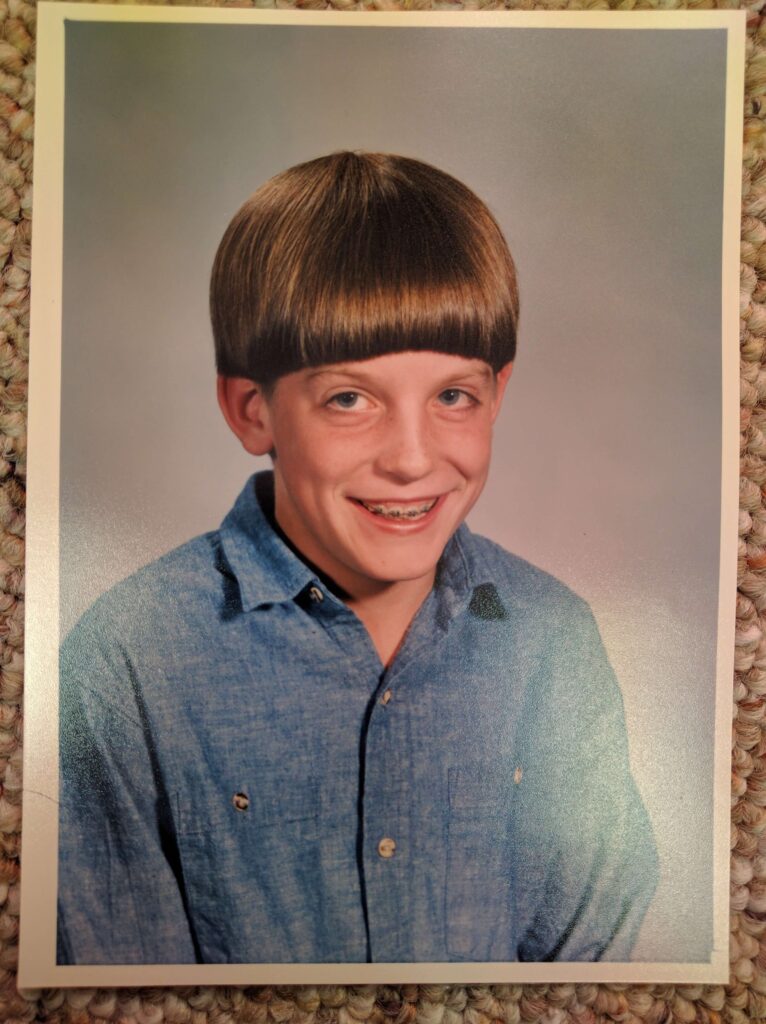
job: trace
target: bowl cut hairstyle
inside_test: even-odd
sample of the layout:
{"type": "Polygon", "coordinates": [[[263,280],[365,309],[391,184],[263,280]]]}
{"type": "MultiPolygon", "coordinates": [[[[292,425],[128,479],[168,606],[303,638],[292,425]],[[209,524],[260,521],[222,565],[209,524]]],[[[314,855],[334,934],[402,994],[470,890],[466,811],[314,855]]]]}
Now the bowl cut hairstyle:
{"type": "Polygon", "coordinates": [[[366,359],[400,351],[427,350],[485,360],[496,372],[514,358],[519,306],[515,266],[502,232],[485,204],[462,182],[431,165],[403,156],[374,153],[340,152],[297,165],[271,178],[246,201],[227,227],[216,254],[211,277],[210,304],[218,374],[251,379],[268,389],[282,376],[306,367],[366,359]]]}

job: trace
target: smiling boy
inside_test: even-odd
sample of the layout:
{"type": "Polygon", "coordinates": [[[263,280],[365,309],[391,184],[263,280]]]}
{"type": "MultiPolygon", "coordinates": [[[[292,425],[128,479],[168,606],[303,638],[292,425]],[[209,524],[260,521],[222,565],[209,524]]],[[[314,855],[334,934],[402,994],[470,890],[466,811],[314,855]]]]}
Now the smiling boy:
{"type": "Polygon", "coordinates": [[[656,881],[656,855],[648,821],[630,773],[620,694],[588,606],[561,583],[471,532],[463,523],[487,480],[493,425],[512,371],[518,310],[515,270],[503,236],[484,204],[457,180],[419,161],[378,154],[339,153],[290,169],[265,184],[234,217],[218,249],[210,288],[220,407],[229,426],[249,453],[273,457],[273,471],[251,478],[219,530],[195,539],[119,584],[89,610],[62,646],[59,963],[627,960],[656,881]]]}
{"type": "Polygon", "coordinates": [[[292,373],[282,378],[267,401],[260,387],[246,378],[219,378],[219,401],[228,423],[248,451],[257,456],[275,450],[275,520],[296,551],[325,576],[365,625],[383,666],[390,664],[411,620],[433,587],[437,565],[447,544],[481,493],[489,467],[492,427],[512,367],[510,362],[495,374],[483,360],[436,352],[407,351],[292,373]]]}

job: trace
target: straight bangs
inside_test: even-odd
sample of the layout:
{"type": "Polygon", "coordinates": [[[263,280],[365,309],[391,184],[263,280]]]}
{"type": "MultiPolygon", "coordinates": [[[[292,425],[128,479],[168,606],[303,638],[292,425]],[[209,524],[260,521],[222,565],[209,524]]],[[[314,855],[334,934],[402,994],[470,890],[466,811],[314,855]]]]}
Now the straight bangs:
{"type": "Polygon", "coordinates": [[[211,310],[219,374],[249,378],[265,385],[301,368],[365,359],[400,351],[429,350],[484,360],[496,371],[514,358],[518,309],[515,268],[501,231],[486,206],[463,183],[433,167],[411,159],[380,154],[339,153],[298,166],[268,181],[238,212],[224,236],[215,259],[211,283],[211,310]]]}

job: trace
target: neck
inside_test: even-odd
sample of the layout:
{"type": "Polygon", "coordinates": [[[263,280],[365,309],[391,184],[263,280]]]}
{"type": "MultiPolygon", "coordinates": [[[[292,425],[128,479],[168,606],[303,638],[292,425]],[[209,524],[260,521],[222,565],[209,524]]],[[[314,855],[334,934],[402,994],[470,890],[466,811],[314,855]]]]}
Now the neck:
{"type": "Polygon", "coordinates": [[[384,666],[388,666],[395,656],[414,617],[433,586],[434,577],[433,573],[426,577],[409,581],[401,581],[381,586],[378,590],[356,597],[346,596],[345,601],[365,626],[384,666]]]}

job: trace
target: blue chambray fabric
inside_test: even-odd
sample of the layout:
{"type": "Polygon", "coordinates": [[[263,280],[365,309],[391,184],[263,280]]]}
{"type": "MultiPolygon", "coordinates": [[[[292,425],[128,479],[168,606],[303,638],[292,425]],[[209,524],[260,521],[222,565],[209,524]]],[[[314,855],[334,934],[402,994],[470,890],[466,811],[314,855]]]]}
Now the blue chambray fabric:
{"type": "Polygon", "coordinates": [[[249,480],[220,529],[196,538],[125,580],[96,602],[64,641],[61,654],[61,774],[58,959],[60,963],[333,962],[627,960],[658,877],[653,834],[629,769],[621,695],[588,606],[557,580],[461,526],[444,551],[433,590],[419,611],[393,663],[385,671],[362,623],[283,541],[267,516],[271,474],[249,480]],[[393,856],[380,855],[383,839],[394,840],[393,856]]]}

